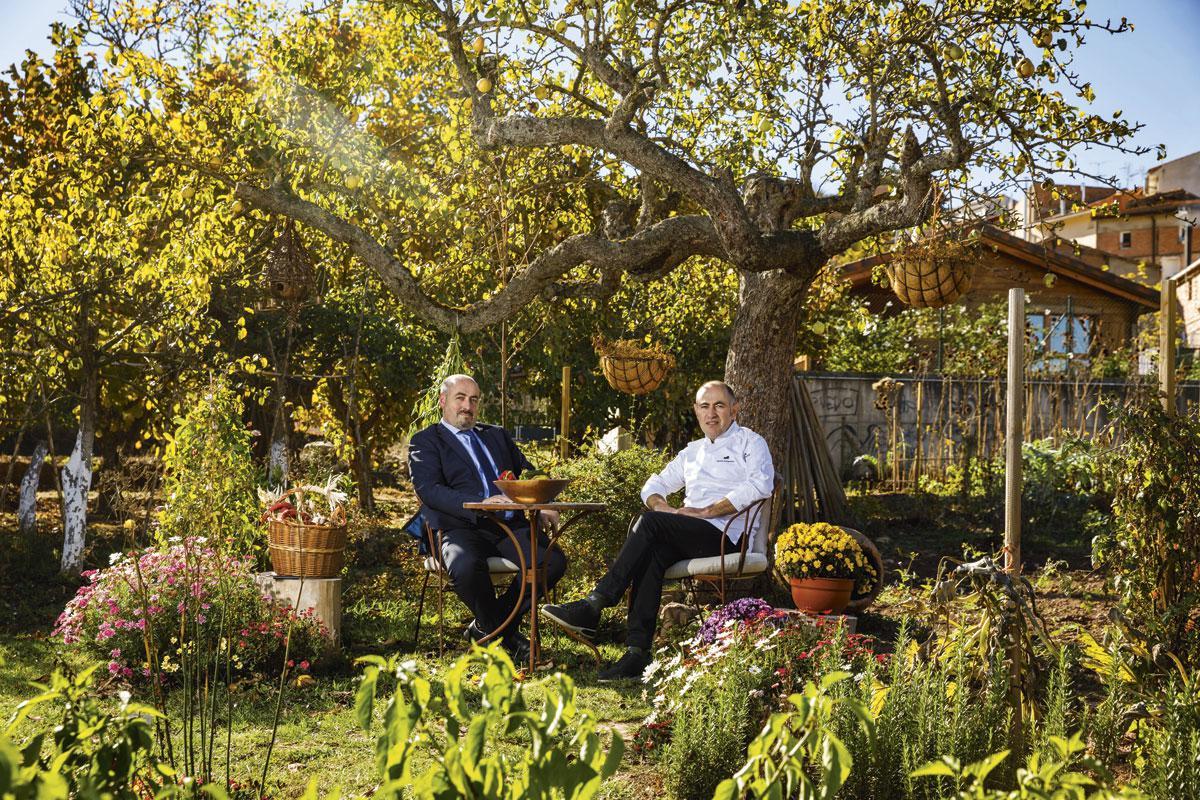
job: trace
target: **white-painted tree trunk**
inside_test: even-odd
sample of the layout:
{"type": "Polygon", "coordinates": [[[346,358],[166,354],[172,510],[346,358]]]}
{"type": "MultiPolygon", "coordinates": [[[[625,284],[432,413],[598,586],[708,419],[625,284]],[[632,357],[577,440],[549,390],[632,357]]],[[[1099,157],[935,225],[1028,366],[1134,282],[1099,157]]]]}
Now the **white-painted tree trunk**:
{"type": "Polygon", "coordinates": [[[92,477],[91,458],[93,430],[86,430],[81,426],[69,460],[62,473],[64,536],[61,569],[63,573],[76,574],[80,571],[85,540],[87,513],[87,499],[92,477]]]}
{"type": "Polygon", "coordinates": [[[287,440],[282,438],[276,438],[271,442],[269,450],[268,470],[267,474],[272,485],[283,486],[287,485],[289,470],[287,440]]]}
{"type": "Polygon", "coordinates": [[[21,534],[32,534],[36,528],[36,495],[40,480],[42,466],[47,453],[47,442],[39,441],[35,447],[28,467],[20,485],[18,508],[18,524],[21,534]]]}

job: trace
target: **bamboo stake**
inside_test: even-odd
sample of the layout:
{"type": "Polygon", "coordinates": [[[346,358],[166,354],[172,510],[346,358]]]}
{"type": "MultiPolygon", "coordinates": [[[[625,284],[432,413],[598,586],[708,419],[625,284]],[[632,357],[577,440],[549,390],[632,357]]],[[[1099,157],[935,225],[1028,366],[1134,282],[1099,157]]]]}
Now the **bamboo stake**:
{"type": "Polygon", "coordinates": [[[561,429],[560,454],[562,459],[567,459],[569,454],[570,394],[571,366],[563,366],[562,371],[561,410],[561,429]]]}

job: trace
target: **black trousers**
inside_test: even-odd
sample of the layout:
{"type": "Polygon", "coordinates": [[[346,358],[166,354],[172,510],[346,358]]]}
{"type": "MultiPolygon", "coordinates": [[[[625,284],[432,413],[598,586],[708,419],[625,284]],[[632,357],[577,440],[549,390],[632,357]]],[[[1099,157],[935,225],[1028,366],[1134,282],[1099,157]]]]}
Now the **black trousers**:
{"type": "MultiPolygon", "coordinates": [[[[487,520],[479,528],[466,528],[443,531],[442,544],[442,557],[456,594],[475,615],[478,627],[486,633],[497,629],[512,610],[519,592],[521,578],[517,576],[498,598],[488,569],[487,558],[499,556],[519,564],[516,545],[495,523],[487,520]]],[[[546,585],[539,584],[539,595],[553,587],[565,573],[567,563],[564,554],[556,547],[547,553],[548,539],[545,533],[539,533],[539,564],[546,569],[546,585]]],[[[512,526],[526,563],[531,562],[529,527],[525,525],[512,526]]],[[[520,611],[507,630],[516,630],[530,605],[530,595],[527,590],[520,611]]]]}
{"type": "MultiPolygon", "coordinates": [[[[722,531],[706,520],[664,512],[646,511],[638,520],[612,566],[597,585],[596,592],[607,604],[615,605],[627,589],[632,589],[626,645],[649,650],[653,642],[665,573],[669,567],[680,560],[719,555],[722,531]]],[[[734,547],[727,544],[727,553],[734,547]]]]}

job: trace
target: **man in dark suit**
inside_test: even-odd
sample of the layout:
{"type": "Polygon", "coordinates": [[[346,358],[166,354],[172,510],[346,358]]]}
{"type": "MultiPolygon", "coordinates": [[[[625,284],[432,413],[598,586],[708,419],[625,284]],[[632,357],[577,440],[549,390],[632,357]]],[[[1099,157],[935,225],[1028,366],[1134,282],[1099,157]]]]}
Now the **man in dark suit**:
{"type": "MultiPolygon", "coordinates": [[[[494,485],[498,476],[509,470],[516,475],[533,468],[505,429],[475,422],[481,393],[477,384],[469,375],[452,375],[443,381],[439,398],[443,419],[412,436],[409,452],[410,474],[426,520],[432,529],[442,531],[442,558],[457,595],[476,616],[466,632],[473,641],[494,632],[512,612],[521,585],[516,578],[499,598],[495,594],[486,559],[499,556],[519,564],[514,543],[497,524],[485,515],[462,509],[465,502],[497,502],[507,500],[494,485]]],[[[546,590],[553,587],[566,571],[566,558],[557,547],[549,551],[545,532],[539,533],[539,560],[546,570],[546,590]]],[[[523,609],[500,634],[502,643],[518,664],[528,660],[529,642],[519,631],[520,620],[528,607],[528,592],[523,609]]],[[[506,512],[506,524],[513,530],[527,564],[530,559],[528,523],[520,513],[506,512]]],[[[541,512],[547,525],[558,522],[555,512],[541,512]]]]}

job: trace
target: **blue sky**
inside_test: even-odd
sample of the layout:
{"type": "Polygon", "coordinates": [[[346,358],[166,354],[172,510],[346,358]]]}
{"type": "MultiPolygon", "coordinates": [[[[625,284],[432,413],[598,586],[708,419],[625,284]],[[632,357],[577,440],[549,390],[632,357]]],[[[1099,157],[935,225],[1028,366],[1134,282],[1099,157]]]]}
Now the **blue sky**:
{"type": "MultiPolygon", "coordinates": [[[[1150,147],[1165,142],[1169,160],[1200,149],[1200,42],[1195,35],[1200,28],[1200,0],[1090,0],[1087,13],[1095,20],[1128,16],[1135,25],[1134,32],[1118,36],[1097,33],[1077,55],[1078,70],[1096,89],[1095,111],[1104,115],[1121,108],[1126,117],[1146,124],[1136,143],[1150,147]]],[[[0,0],[0,66],[22,59],[25,49],[48,50],[47,31],[51,21],[62,18],[65,4],[52,0],[0,0]]],[[[1116,176],[1122,183],[1139,184],[1146,169],[1156,163],[1153,154],[1137,157],[1097,150],[1077,154],[1082,169],[1116,176]]]]}

